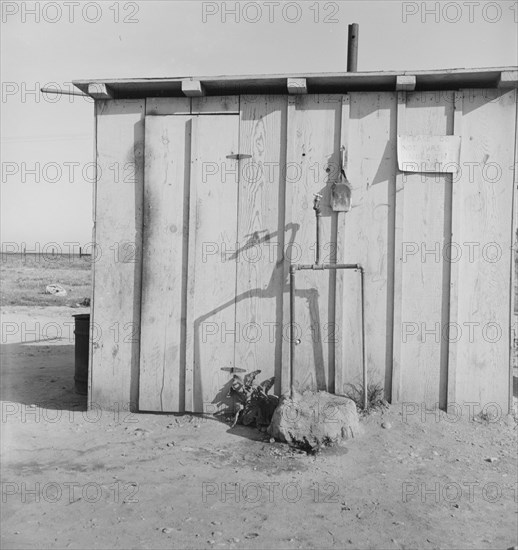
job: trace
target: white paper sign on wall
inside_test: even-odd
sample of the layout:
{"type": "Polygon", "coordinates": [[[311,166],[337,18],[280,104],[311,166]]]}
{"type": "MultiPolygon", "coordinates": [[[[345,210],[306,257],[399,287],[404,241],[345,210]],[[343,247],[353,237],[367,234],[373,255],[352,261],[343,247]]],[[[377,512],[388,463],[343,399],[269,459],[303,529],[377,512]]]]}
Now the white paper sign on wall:
{"type": "Polygon", "coordinates": [[[460,154],[461,136],[416,135],[398,135],[397,140],[397,144],[398,166],[401,171],[410,172],[445,172],[454,173],[458,171],[460,154]]]}

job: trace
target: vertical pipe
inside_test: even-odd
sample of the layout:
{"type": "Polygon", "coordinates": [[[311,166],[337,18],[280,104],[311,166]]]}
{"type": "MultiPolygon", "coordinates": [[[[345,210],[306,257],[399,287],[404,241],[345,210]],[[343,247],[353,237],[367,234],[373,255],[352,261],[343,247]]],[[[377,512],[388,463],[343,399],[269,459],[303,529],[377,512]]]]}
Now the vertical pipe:
{"type": "Polygon", "coordinates": [[[320,243],[321,239],[320,228],[320,223],[321,211],[320,202],[322,195],[317,192],[314,196],[314,201],[313,208],[315,212],[316,224],[316,241],[315,260],[315,264],[318,265],[320,264],[320,243]]]}
{"type": "Polygon", "coordinates": [[[349,24],[348,31],[348,41],[347,64],[347,72],[357,72],[358,51],[359,31],[359,26],[357,23],[349,24]]]}
{"type": "Polygon", "coordinates": [[[295,329],[294,325],[295,313],[295,265],[290,265],[289,273],[290,291],[290,395],[293,399],[294,391],[294,365],[295,343],[295,329]]]}
{"type": "Polygon", "coordinates": [[[316,243],[315,260],[315,264],[320,264],[320,212],[316,211],[316,243]]]}
{"type": "Polygon", "coordinates": [[[360,272],[361,284],[361,322],[362,344],[362,360],[363,372],[364,402],[364,410],[366,410],[368,405],[368,391],[367,384],[368,386],[367,373],[366,346],[365,343],[365,319],[364,296],[364,271],[362,267],[359,267],[360,272]]]}

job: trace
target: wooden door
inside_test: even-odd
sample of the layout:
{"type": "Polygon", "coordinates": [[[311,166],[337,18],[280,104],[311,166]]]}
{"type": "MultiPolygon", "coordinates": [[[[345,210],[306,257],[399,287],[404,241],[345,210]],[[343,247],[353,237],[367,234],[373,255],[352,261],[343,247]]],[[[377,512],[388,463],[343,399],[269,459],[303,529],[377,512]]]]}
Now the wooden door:
{"type": "Polygon", "coordinates": [[[171,412],[216,410],[220,391],[229,378],[228,370],[234,364],[236,261],[232,254],[236,247],[238,179],[237,153],[239,117],[232,115],[146,116],[145,148],[143,257],[139,405],[140,410],[171,412]]]}
{"type": "Polygon", "coordinates": [[[237,215],[239,168],[237,161],[239,117],[232,115],[203,115],[193,118],[192,165],[190,200],[189,255],[187,306],[187,323],[186,400],[185,407],[187,411],[215,413],[228,390],[229,371],[234,365],[235,343],[235,318],[237,215]]]}

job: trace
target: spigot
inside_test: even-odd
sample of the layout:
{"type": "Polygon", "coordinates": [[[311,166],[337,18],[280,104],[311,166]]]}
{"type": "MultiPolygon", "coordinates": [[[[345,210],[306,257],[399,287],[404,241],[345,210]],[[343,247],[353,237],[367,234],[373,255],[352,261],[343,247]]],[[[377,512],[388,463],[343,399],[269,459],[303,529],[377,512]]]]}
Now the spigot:
{"type": "Polygon", "coordinates": [[[322,198],[322,195],[319,193],[315,193],[314,196],[314,201],[313,208],[315,211],[317,216],[319,216],[321,213],[320,202],[322,198]]]}

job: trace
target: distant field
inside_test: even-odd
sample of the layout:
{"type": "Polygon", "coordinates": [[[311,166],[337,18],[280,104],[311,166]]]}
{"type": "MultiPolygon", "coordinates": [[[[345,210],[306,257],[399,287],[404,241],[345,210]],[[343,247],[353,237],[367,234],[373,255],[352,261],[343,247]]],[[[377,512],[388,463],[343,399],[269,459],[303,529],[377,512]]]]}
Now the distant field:
{"type": "Polygon", "coordinates": [[[2,254],[0,258],[0,306],[12,305],[35,306],[74,306],[85,298],[91,298],[91,260],[89,255],[81,258],[67,255],[49,257],[45,258],[42,254],[2,254]],[[67,296],[60,297],[44,293],[46,286],[53,283],[61,284],[67,291],[67,296]]]}

